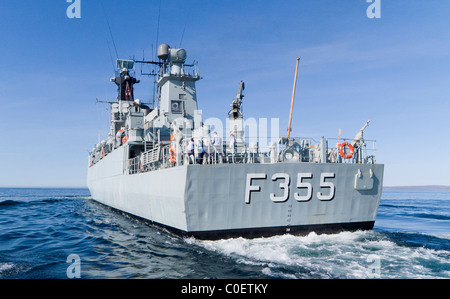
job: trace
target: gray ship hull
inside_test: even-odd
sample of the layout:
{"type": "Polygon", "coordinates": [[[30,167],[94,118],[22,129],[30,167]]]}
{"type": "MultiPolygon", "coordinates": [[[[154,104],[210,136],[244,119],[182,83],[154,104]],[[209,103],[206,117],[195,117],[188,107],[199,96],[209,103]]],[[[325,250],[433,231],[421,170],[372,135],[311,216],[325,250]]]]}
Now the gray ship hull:
{"type": "Polygon", "coordinates": [[[125,172],[124,158],[126,146],[119,148],[88,169],[87,183],[93,199],[113,208],[162,226],[177,233],[202,239],[215,239],[239,236],[250,237],[267,236],[286,233],[303,234],[313,231],[320,232],[333,232],[345,230],[372,229],[374,224],[381,196],[384,164],[310,163],[238,164],[186,165],[135,174],[129,174],[125,172]]]}

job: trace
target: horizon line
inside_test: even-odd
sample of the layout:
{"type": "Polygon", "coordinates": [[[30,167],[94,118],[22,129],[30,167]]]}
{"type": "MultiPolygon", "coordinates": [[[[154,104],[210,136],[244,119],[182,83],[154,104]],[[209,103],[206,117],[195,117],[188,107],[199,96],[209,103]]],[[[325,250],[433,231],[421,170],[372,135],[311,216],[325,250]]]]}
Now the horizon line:
{"type": "MultiPolygon", "coordinates": [[[[43,188],[62,189],[70,189],[68,188],[77,189],[87,189],[89,188],[85,185],[86,186],[0,186],[0,190],[2,188],[18,188],[16,189],[24,188],[22,189],[29,188],[38,188],[45,189],[43,188]]],[[[381,188],[388,188],[386,189],[393,188],[439,188],[450,189],[450,185],[435,185],[429,184],[431,185],[394,185],[384,186],[381,188]]]]}

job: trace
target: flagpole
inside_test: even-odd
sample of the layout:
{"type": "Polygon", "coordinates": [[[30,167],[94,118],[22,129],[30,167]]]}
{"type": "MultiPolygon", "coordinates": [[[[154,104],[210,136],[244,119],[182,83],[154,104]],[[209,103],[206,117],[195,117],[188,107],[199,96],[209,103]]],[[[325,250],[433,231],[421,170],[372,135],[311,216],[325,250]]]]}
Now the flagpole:
{"type": "Polygon", "coordinates": [[[297,62],[296,67],[295,76],[293,90],[291,103],[291,107],[289,121],[288,131],[287,135],[287,139],[289,140],[291,128],[292,117],[294,102],[296,88],[298,71],[299,63],[300,58],[297,58],[297,62]]]}

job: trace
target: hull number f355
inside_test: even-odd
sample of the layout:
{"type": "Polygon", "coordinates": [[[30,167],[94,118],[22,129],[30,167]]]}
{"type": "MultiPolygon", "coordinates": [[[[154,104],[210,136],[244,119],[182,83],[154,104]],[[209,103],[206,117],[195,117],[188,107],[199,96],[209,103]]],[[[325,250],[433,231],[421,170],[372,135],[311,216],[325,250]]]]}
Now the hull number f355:
{"type": "MultiPolygon", "coordinates": [[[[296,191],[294,194],[295,201],[304,202],[311,200],[314,193],[311,181],[313,178],[313,173],[298,173],[295,184],[296,191]]],[[[330,172],[326,172],[320,174],[320,190],[316,192],[317,198],[322,201],[330,201],[334,199],[336,187],[332,180],[335,178],[335,173],[330,172]]],[[[286,202],[289,198],[291,180],[289,175],[285,173],[276,173],[272,175],[271,180],[279,185],[281,196],[280,194],[270,193],[269,198],[274,202],[286,202]]],[[[252,192],[260,192],[262,187],[258,185],[256,180],[267,180],[267,174],[263,173],[248,173],[246,178],[245,199],[245,203],[250,204],[251,196],[252,192]]]]}

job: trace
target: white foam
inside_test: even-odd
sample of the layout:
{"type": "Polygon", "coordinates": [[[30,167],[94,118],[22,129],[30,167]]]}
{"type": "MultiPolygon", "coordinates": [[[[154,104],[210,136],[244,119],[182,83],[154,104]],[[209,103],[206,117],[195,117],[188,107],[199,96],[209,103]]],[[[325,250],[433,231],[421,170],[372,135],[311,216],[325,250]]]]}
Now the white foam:
{"type": "Polygon", "coordinates": [[[261,273],[274,278],[297,278],[308,277],[331,278],[369,278],[374,277],[374,273],[378,273],[380,278],[419,278],[440,277],[449,278],[448,271],[444,271],[450,266],[448,252],[419,247],[410,247],[399,245],[381,233],[372,231],[344,232],[338,234],[318,235],[314,233],[304,236],[283,235],[267,238],[247,239],[241,238],[213,241],[201,241],[191,238],[185,241],[189,243],[198,245],[208,250],[220,253],[234,258],[237,263],[260,266],[264,267],[261,273]],[[283,267],[289,269],[288,273],[283,273],[283,267]]]}
{"type": "Polygon", "coordinates": [[[0,263],[0,276],[5,272],[10,270],[14,268],[14,264],[12,263],[0,263]]]}
{"type": "Polygon", "coordinates": [[[292,274],[287,274],[280,272],[275,271],[270,268],[271,267],[267,267],[262,270],[262,273],[268,276],[275,278],[290,279],[294,279],[299,278],[294,275],[292,274]]]}

